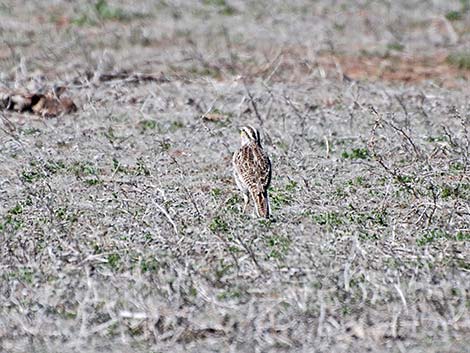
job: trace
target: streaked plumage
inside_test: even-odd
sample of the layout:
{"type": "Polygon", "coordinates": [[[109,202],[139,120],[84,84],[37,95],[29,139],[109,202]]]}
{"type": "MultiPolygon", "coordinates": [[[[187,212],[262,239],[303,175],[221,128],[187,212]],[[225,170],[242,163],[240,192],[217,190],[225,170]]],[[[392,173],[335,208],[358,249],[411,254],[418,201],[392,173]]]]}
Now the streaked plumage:
{"type": "Polygon", "coordinates": [[[238,188],[242,191],[244,198],[244,212],[248,204],[250,197],[254,200],[256,213],[260,217],[269,218],[270,211],[268,195],[267,191],[271,181],[271,164],[269,158],[263,149],[261,145],[259,132],[254,128],[250,126],[245,126],[240,129],[241,133],[241,146],[239,150],[235,152],[232,162],[233,162],[234,175],[238,188]]]}

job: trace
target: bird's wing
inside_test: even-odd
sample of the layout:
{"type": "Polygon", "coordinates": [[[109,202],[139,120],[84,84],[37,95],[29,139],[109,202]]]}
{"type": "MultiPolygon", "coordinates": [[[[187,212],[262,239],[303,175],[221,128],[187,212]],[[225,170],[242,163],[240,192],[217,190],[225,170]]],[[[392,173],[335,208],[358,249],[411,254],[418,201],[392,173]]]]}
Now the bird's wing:
{"type": "Polygon", "coordinates": [[[268,157],[261,147],[255,144],[251,144],[242,147],[236,157],[236,164],[241,177],[251,191],[262,192],[266,191],[269,186],[271,179],[271,164],[268,157]]]}

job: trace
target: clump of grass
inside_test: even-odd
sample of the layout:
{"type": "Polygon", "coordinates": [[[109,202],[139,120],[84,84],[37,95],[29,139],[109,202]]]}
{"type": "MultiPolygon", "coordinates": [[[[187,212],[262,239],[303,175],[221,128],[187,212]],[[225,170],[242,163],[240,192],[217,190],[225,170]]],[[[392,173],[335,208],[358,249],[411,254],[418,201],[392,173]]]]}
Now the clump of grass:
{"type": "Polygon", "coordinates": [[[280,209],[283,205],[287,205],[291,203],[293,199],[293,195],[292,195],[297,187],[297,182],[291,180],[282,188],[271,187],[269,190],[269,194],[271,205],[274,210],[280,209]]]}
{"type": "Polygon", "coordinates": [[[312,218],[314,222],[320,225],[335,226],[341,225],[344,223],[340,214],[336,212],[327,212],[325,213],[321,213],[312,215],[312,218]]]}
{"type": "Polygon", "coordinates": [[[170,126],[169,128],[169,132],[174,132],[179,129],[184,128],[185,124],[180,121],[173,121],[170,126]]]}
{"type": "Polygon", "coordinates": [[[107,256],[107,263],[110,268],[114,270],[118,269],[121,258],[119,254],[117,253],[112,253],[107,256]]]}
{"type": "Polygon", "coordinates": [[[470,1],[468,0],[460,0],[461,6],[460,10],[453,10],[448,12],[445,16],[447,20],[452,21],[457,21],[462,20],[466,12],[468,12],[470,8],[470,1]]]}
{"type": "Polygon", "coordinates": [[[57,173],[65,168],[65,164],[61,161],[49,160],[45,162],[39,161],[30,161],[30,168],[26,169],[21,172],[21,179],[26,182],[31,183],[40,179],[53,175],[57,173]]]}
{"type": "Polygon", "coordinates": [[[237,194],[235,194],[229,198],[225,203],[226,209],[231,211],[232,212],[237,213],[239,212],[239,208],[238,206],[242,201],[239,195],[237,194]]]}
{"type": "Polygon", "coordinates": [[[102,181],[99,177],[98,169],[91,163],[87,161],[77,161],[72,164],[66,168],[66,170],[76,176],[77,180],[81,180],[88,186],[94,186],[102,183],[102,181]]]}
{"type": "Polygon", "coordinates": [[[141,120],[138,125],[141,131],[141,133],[144,133],[149,131],[154,130],[158,128],[158,124],[156,120],[144,119],[146,120],[141,120]]]}
{"type": "Polygon", "coordinates": [[[468,232],[460,231],[454,234],[454,235],[444,230],[440,229],[434,229],[429,231],[428,231],[421,235],[416,241],[417,245],[422,246],[428,245],[436,241],[436,240],[443,239],[459,241],[470,241],[470,233],[468,232]]]}
{"type": "Polygon", "coordinates": [[[222,193],[222,190],[218,188],[213,188],[210,192],[210,193],[214,198],[218,198],[222,193]]]}
{"type": "Polygon", "coordinates": [[[243,293],[239,288],[232,288],[234,289],[230,289],[224,290],[220,293],[217,295],[217,299],[222,300],[234,300],[239,299],[242,297],[243,293]]]}
{"type": "Polygon", "coordinates": [[[134,172],[133,174],[137,176],[141,175],[144,176],[148,176],[151,174],[149,169],[141,157],[137,160],[137,164],[135,168],[134,167],[134,172]]]}
{"type": "Polygon", "coordinates": [[[281,235],[275,235],[275,234],[270,236],[265,239],[266,244],[270,250],[267,256],[268,258],[277,259],[281,259],[285,257],[289,251],[291,242],[289,238],[281,235]]]}
{"type": "Polygon", "coordinates": [[[397,42],[393,42],[388,44],[387,45],[387,49],[392,51],[396,51],[400,52],[404,50],[404,45],[397,42]]]}
{"type": "Polygon", "coordinates": [[[350,151],[343,151],[341,155],[342,159],[353,159],[351,160],[360,159],[364,159],[362,160],[368,159],[370,155],[368,149],[366,148],[354,148],[350,151]]]}
{"type": "Polygon", "coordinates": [[[429,142],[446,142],[448,141],[448,137],[444,135],[439,135],[441,136],[427,136],[425,140],[429,142]]]}
{"type": "Polygon", "coordinates": [[[94,7],[97,14],[101,19],[106,20],[111,20],[124,21],[129,19],[129,16],[121,9],[116,7],[110,6],[106,0],[98,0],[94,7]]]}
{"type": "Polygon", "coordinates": [[[224,233],[228,232],[229,228],[229,227],[226,221],[219,216],[215,216],[217,217],[214,217],[209,225],[209,229],[213,232],[220,232],[224,233]]]}
{"type": "Polygon", "coordinates": [[[215,268],[214,274],[218,282],[221,278],[227,274],[228,274],[233,267],[233,265],[227,262],[223,259],[220,259],[220,260],[215,268]]]}
{"type": "Polygon", "coordinates": [[[24,210],[25,206],[31,204],[31,200],[27,199],[26,201],[21,201],[17,203],[17,204],[7,211],[6,215],[4,216],[3,221],[0,225],[0,230],[6,229],[10,227],[15,230],[18,230],[23,227],[23,221],[22,217],[24,210]]]}
{"type": "Polygon", "coordinates": [[[89,178],[91,179],[86,179],[85,178],[84,183],[89,186],[93,186],[101,184],[103,182],[98,178],[89,178]]]}
{"type": "Polygon", "coordinates": [[[444,16],[450,21],[457,21],[462,19],[462,13],[459,11],[452,10],[454,11],[450,11],[444,16]]]}

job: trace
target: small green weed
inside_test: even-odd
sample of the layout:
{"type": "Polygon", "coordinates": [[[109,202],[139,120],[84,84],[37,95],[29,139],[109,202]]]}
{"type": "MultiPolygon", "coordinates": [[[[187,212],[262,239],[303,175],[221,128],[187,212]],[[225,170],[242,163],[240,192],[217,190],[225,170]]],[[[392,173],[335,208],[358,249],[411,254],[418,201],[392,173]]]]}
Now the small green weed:
{"type": "Polygon", "coordinates": [[[434,230],[429,231],[420,236],[416,241],[417,245],[422,246],[424,246],[430,244],[439,239],[445,238],[449,238],[450,236],[446,231],[438,229],[434,229],[434,230]]]}
{"type": "Polygon", "coordinates": [[[350,151],[343,151],[341,155],[342,158],[345,159],[350,159],[354,160],[359,159],[364,159],[364,160],[369,158],[369,152],[367,148],[355,148],[350,151]]]}
{"type": "Polygon", "coordinates": [[[463,231],[459,231],[455,236],[455,240],[460,241],[470,241],[470,232],[466,231],[468,232],[463,231]]]}
{"type": "Polygon", "coordinates": [[[84,183],[89,186],[93,186],[101,184],[103,182],[98,178],[89,178],[91,179],[86,179],[85,178],[84,183]]]}
{"type": "Polygon", "coordinates": [[[462,13],[459,11],[457,11],[453,10],[455,11],[450,11],[444,16],[450,21],[457,21],[462,19],[462,13]]]}
{"type": "Polygon", "coordinates": [[[290,192],[295,190],[297,186],[297,182],[293,180],[290,180],[289,183],[286,184],[285,189],[288,192],[290,192]]]}
{"type": "Polygon", "coordinates": [[[37,128],[29,127],[31,128],[26,128],[22,130],[23,134],[27,135],[31,135],[40,134],[41,132],[41,130],[37,128]]]}
{"type": "Polygon", "coordinates": [[[152,120],[146,119],[148,120],[141,120],[138,124],[139,127],[141,131],[141,133],[144,133],[149,131],[154,130],[158,128],[158,124],[156,120],[152,120]]]}
{"type": "Polygon", "coordinates": [[[223,233],[228,232],[229,228],[229,227],[225,220],[223,220],[220,216],[216,216],[211,222],[209,225],[209,229],[213,232],[221,232],[223,233]]]}
{"type": "Polygon", "coordinates": [[[122,9],[115,7],[110,6],[106,0],[98,0],[95,5],[94,7],[97,14],[101,19],[106,20],[111,20],[124,21],[129,19],[129,17],[122,9]]]}
{"type": "Polygon", "coordinates": [[[7,212],[13,215],[18,215],[22,213],[23,213],[23,205],[22,207],[21,203],[17,203],[17,204],[7,212]]]}
{"type": "Polygon", "coordinates": [[[174,132],[179,129],[184,128],[185,125],[180,121],[173,121],[170,126],[169,130],[170,132],[174,132]]]}
{"type": "Polygon", "coordinates": [[[229,273],[233,266],[232,264],[228,263],[223,259],[220,259],[220,260],[215,270],[215,276],[218,281],[224,276],[229,273]]]}
{"type": "Polygon", "coordinates": [[[157,272],[160,267],[160,265],[158,261],[154,258],[150,258],[148,259],[142,259],[140,262],[140,268],[143,273],[152,272],[157,272]]]}
{"type": "Polygon", "coordinates": [[[460,162],[451,162],[449,166],[450,170],[459,172],[460,171],[464,170],[464,164],[460,162]]]}
{"type": "Polygon", "coordinates": [[[34,276],[34,272],[30,269],[26,268],[21,268],[23,269],[20,269],[16,272],[11,273],[10,276],[26,283],[31,284],[33,281],[34,276]]]}
{"type": "Polygon", "coordinates": [[[313,214],[312,217],[313,221],[318,224],[321,225],[336,226],[341,225],[344,223],[340,214],[336,212],[325,212],[327,213],[313,214]]]}
{"type": "Polygon", "coordinates": [[[283,205],[289,205],[293,200],[292,194],[296,189],[298,185],[296,181],[291,180],[282,188],[271,187],[269,190],[269,195],[271,203],[272,209],[276,210],[280,209],[283,205]]]}
{"type": "Polygon", "coordinates": [[[146,165],[142,158],[138,158],[136,167],[134,169],[134,175],[140,176],[140,175],[144,176],[148,176],[151,174],[150,171],[146,165]]]}
{"type": "Polygon", "coordinates": [[[401,44],[397,42],[395,42],[387,44],[387,49],[393,51],[398,51],[400,52],[404,50],[404,45],[401,44]]]}
{"type": "Polygon", "coordinates": [[[211,196],[215,198],[217,198],[222,194],[222,190],[218,188],[213,188],[210,192],[211,196]]]}
{"type": "Polygon", "coordinates": [[[119,263],[121,259],[120,255],[117,253],[112,253],[107,256],[107,262],[109,266],[110,267],[115,270],[119,267],[119,263]]]}
{"type": "Polygon", "coordinates": [[[292,197],[283,191],[276,188],[272,188],[269,194],[270,195],[270,199],[273,210],[278,210],[284,205],[290,204],[292,200],[292,197]]]}
{"type": "Polygon", "coordinates": [[[217,297],[218,300],[227,300],[240,299],[238,298],[242,297],[242,293],[239,289],[235,288],[236,289],[231,289],[225,290],[218,294],[217,297]]]}
{"type": "Polygon", "coordinates": [[[448,137],[444,135],[439,135],[441,136],[429,136],[424,139],[428,142],[444,142],[448,141],[448,137]]]}
{"type": "Polygon", "coordinates": [[[270,251],[267,258],[280,259],[284,258],[287,254],[289,250],[291,242],[287,237],[279,235],[272,235],[265,239],[266,244],[270,249],[270,251]]]}

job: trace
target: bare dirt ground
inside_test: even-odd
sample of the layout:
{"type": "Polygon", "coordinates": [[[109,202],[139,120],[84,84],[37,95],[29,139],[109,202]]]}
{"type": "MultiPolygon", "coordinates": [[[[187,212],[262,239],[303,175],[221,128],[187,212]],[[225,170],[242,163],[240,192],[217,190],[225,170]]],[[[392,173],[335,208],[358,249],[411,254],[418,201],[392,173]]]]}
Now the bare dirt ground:
{"type": "Polygon", "coordinates": [[[49,91],[56,86],[67,86],[65,94],[75,102],[78,110],[50,118],[41,113],[4,110],[0,113],[0,352],[470,352],[470,14],[468,1],[236,1],[226,0],[182,1],[42,1],[0,1],[0,89],[8,91],[49,91]],[[274,168],[271,192],[272,221],[261,221],[241,212],[241,200],[231,175],[231,156],[239,144],[238,127],[246,123],[259,127],[274,168]]]}

